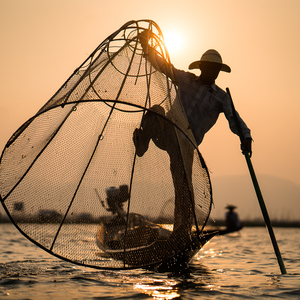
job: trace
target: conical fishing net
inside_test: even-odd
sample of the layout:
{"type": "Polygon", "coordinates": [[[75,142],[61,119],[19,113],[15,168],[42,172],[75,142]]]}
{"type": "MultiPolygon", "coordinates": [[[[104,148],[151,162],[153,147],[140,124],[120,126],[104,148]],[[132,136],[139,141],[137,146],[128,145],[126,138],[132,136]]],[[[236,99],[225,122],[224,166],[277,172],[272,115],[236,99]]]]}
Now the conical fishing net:
{"type": "Polygon", "coordinates": [[[188,248],[193,243],[202,246],[198,241],[211,209],[211,187],[207,168],[198,150],[177,93],[176,87],[168,77],[151,65],[140,43],[139,34],[147,28],[153,33],[149,43],[165,61],[167,67],[170,62],[159,27],[151,19],[129,22],[103,41],[89,57],[70,77],[50,100],[30,119],[13,134],[2,153],[0,168],[0,183],[1,201],[11,220],[24,236],[48,252],[60,258],[79,264],[98,268],[115,269],[141,267],[155,265],[165,261],[188,248]]]}

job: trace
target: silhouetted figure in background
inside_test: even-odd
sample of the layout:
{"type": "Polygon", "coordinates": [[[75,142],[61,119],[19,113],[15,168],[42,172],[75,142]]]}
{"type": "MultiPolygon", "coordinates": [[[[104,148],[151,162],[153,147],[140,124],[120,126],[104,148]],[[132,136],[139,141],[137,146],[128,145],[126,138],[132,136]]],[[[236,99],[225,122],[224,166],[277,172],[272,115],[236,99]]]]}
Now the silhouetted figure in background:
{"type": "Polygon", "coordinates": [[[227,205],[225,208],[229,210],[226,212],[226,226],[228,231],[237,231],[241,229],[243,227],[239,219],[238,214],[233,210],[237,207],[233,205],[227,205]]]}
{"type": "Polygon", "coordinates": [[[106,188],[107,200],[106,198],[108,206],[107,210],[112,212],[113,214],[117,214],[121,216],[125,215],[125,213],[123,209],[123,205],[129,198],[129,194],[128,185],[120,185],[119,188],[114,187],[106,188]]]}

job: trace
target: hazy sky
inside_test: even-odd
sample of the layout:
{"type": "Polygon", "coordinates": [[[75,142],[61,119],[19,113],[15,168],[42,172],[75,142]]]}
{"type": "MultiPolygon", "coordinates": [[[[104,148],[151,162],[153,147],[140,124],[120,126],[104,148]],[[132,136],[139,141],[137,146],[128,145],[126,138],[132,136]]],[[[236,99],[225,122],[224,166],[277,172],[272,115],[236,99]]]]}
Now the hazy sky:
{"type": "MultiPolygon", "coordinates": [[[[187,70],[189,63],[200,58],[203,52],[211,48],[217,49],[221,54],[224,62],[231,67],[232,73],[221,73],[216,83],[222,88],[229,87],[237,110],[250,128],[254,140],[252,161],[258,177],[262,174],[281,178],[300,185],[299,171],[300,167],[299,117],[300,107],[297,90],[300,65],[300,17],[300,0],[254,0],[250,1],[234,0],[184,0],[120,1],[84,0],[0,0],[0,35],[1,39],[0,56],[1,71],[0,76],[0,149],[4,147],[6,142],[16,129],[37,111],[60,87],[73,72],[103,40],[129,20],[152,19],[159,25],[165,34],[175,31],[181,44],[177,52],[170,51],[172,63],[178,68],[187,70]]],[[[248,171],[244,158],[239,149],[239,138],[230,132],[226,119],[222,115],[215,126],[205,137],[200,149],[211,171],[212,179],[222,176],[245,175],[248,171]]]]}

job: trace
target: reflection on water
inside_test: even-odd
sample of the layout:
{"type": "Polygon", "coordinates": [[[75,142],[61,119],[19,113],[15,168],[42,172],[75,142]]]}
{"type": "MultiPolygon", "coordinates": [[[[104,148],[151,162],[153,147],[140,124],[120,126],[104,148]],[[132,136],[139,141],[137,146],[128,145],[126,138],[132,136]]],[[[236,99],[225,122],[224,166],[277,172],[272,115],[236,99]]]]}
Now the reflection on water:
{"type": "Polygon", "coordinates": [[[134,285],[134,289],[136,289],[141,291],[146,294],[151,296],[155,299],[174,299],[181,296],[178,292],[177,282],[174,280],[165,280],[167,281],[153,279],[151,282],[141,282],[134,285]]]}
{"type": "Polygon", "coordinates": [[[204,248],[200,250],[190,265],[189,272],[179,275],[168,273],[156,273],[140,269],[121,271],[102,271],[78,266],[57,259],[23,238],[11,224],[0,224],[1,239],[0,244],[1,249],[0,258],[0,298],[23,299],[25,294],[27,299],[97,299],[171,299],[229,299],[252,298],[300,299],[300,291],[299,287],[300,277],[300,243],[299,239],[300,229],[296,228],[274,228],[275,233],[285,264],[288,274],[282,276],[267,232],[265,228],[245,228],[238,234],[213,238],[204,248]]]}

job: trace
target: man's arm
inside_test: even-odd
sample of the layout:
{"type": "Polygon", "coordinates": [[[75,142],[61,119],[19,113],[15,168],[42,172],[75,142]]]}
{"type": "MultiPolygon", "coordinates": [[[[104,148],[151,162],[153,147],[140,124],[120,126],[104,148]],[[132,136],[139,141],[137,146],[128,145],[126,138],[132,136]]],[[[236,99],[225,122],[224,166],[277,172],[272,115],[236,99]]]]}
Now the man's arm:
{"type": "MultiPolygon", "coordinates": [[[[241,150],[246,150],[249,154],[251,158],[252,152],[252,139],[251,135],[250,130],[242,119],[236,111],[237,115],[237,118],[240,124],[243,134],[243,140],[241,144],[241,150]]],[[[224,99],[223,106],[224,113],[229,123],[230,128],[232,132],[238,135],[239,135],[238,129],[237,129],[235,121],[232,110],[231,103],[229,96],[226,93],[226,98],[224,99]]]]}
{"type": "Polygon", "coordinates": [[[144,54],[143,54],[147,61],[149,61],[155,69],[163,73],[172,80],[174,81],[175,79],[172,70],[173,66],[168,63],[165,59],[160,56],[159,52],[157,52],[154,48],[150,46],[149,41],[153,36],[153,33],[149,30],[145,30],[139,34],[138,37],[142,46],[144,54]]]}

